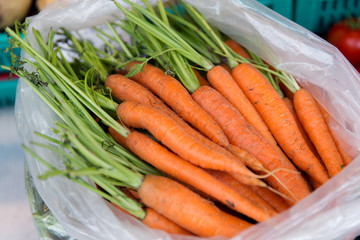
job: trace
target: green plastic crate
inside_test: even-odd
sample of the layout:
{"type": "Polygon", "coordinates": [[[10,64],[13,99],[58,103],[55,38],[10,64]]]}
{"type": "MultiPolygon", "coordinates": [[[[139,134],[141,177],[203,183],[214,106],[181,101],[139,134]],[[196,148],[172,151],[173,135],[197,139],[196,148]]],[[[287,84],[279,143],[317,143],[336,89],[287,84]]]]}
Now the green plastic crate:
{"type": "Polygon", "coordinates": [[[257,1],[264,5],[278,13],[287,18],[291,20],[293,20],[293,18],[294,0],[259,0],[257,1]]]}
{"type": "Polygon", "coordinates": [[[333,24],[338,21],[346,18],[350,15],[360,17],[360,0],[297,0],[295,2],[294,21],[309,30],[318,34],[322,34],[326,33],[333,24]]]}
{"type": "Polygon", "coordinates": [[[12,81],[7,80],[3,80],[1,81],[0,82],[0,107],[4,107],[13,105],[15,103],[16,91],[18,80],[10,80],[12,81]]]}
{"type": "MultiPolygon", "coordinates": [[[[0,76],[1,74],[0,81],[0,107],[9,106],[13,105],[15,101],[17,82],[19,81],[15,80],[11,80],[11,81],[6,79],[7,77],[8,71],[2,68],[0,68],[0,76]]],[[[2,32],[1,34],[0,32],[0,65],[11,66],[11,60],[10,53],[4,51],[9,47],[9,43],[6,34],[2,32]]],[[[16,55],[20,55],[20,48],[18,48],[13,50],[16,55]]]]}

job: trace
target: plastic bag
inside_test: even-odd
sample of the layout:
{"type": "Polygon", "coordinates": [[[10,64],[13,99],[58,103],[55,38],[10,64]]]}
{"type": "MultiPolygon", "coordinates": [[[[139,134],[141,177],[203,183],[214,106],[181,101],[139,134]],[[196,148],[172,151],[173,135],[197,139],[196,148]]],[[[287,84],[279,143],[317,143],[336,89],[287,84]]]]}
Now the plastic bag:
{"type": "MultiPolygon", "coordinates": [[[[263,6],[256,1],[244,0],[233,1],[229,0],[186,0],[202,12],[211,23],[271,64],[294,75],[303,87],[307,88],[336,121],[331,122],[335,131],[344,142],[344,148],[351,153],[354,161],[339,174],[309,196],[287,211],[267,221],[254,226],[232,239],[351,239],[360,234],[360,158],[358,153],[360,144],[360,78],[355,70],[340,53],[337,49],[315,35],[263,6]]],[[[28,155],[27,161],[36,186],[41,196],[54,215],[71,237],[78,239],[127,239],[191,239],[193,238],[171,235],[145,227],[139,221],[115,211],[98,196],[62,177],[55,177],[42,182],[35,177],[47,169],[28,155]]],[[[102,24],[120,12],[110,0],[65,0],[55,2],[31,19],[31,25],[45,35],[50,28],[85,29],[89,27],[102,24]]],[[[25,144],[32,140],[42,141],[34,135],[35,131],[51,135],[50,129],[56,117],[24,82],[20,82],[17,94],[16,109],[18,129],[25,144]]],[[[36,152],[54,164],[61,161],[57,155],[36,147],[36,152]]]]}

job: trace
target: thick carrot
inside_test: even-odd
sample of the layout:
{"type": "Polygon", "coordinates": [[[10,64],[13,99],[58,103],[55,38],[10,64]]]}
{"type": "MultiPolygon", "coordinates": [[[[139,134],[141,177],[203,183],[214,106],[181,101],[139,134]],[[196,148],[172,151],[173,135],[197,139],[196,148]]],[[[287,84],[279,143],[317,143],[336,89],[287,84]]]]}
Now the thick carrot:
{"type": "Polygon", "coordinates": [[[295,92],[294,97],[294,106],[297,114],[304,128],[308,134],[316,149],[325,165],[330,176],[332,177],[341,171],[344,165],[340,154],[337,149],[335,142],[333,140],[328,128],[317,104],[317,103],[310,93],[310,92],[303,88],[295,92]]]}
{"type": "Polygon", "coordinates": [[[255,220],[261,222],[277,214],[274,210],[268,209],[263,210],[262,206],[258,206],[254,204],[245,197],[239,194],[231,188],[219,181],[204,170],[184,160],[147,136],[134,130],[126,139],[126,144],[132,152],[144,160],[158,169],[184,183],[200,191],[222,203],[230,208],[255,220]]]}
{"type": "Polygon", "coordinates": [[[235,174],[244,175],[252,178],[256,180],[257,176],[245,167],[245,165],[239,160],[235,158],[230,158],[226,155],[210,148],[196,140],[171,118],[160,110],[144,105],[129,101],[121,103],[118,108],[118,115],[124,124],[136,128],[145,128],[156,138],[171,150],[186,160],[200,167],[205,168],[229,172],[235,174]]]}
{"type": "MultiPolygon", "coordinates": [[[[220,152],[230,158],[240,158],[242,160],[250,157],[242,152],[241,156],[235,156],[225,149],[210,140],[192,128],[181,118],[173,111],[160,99],[154,95],[147,89],[143,86],[136,82],[124,76],[115,74],[109,76],[106,80],[105,85],[111,89],[111,94],[117,99],[121,101],[134,101],[148,106],[153,107],[165,113],[178,123],[184,130],[197,140],[208,147],[212,149],[220,152]]],[[[235,176],[238,180],[243,182],[245,184],[250,184],[254,185],[262,183],[256,179],[237,176],[235,176]]],[[[119,133],[113,136],[122,146],[121,141],[125,141],[124,138],[120,138],[119,133]]],[[[110,133],[115,131],[110,128],[110,133]]]]}
{"type": "Polygon", "coordinates": [[[164,177],[152,175],[147,175],[138,191],[140,197],[144,204],[154,209],[161,214],[184,228],[197,235],[204,237],[221,236],[232,237],[249,227],[253,225],[252,224],[221,211],[211,202],[206,200],[193,192],[184,186],[174,181],[164,177]]]}
{"type": "MultiPolygon", "coordinates": [[[[142,71],[131,77],[132,78],[154,92],[174,110],[174,111],[202,133],[221,146],[227,146],[230,144],[221,129],[216,123],[191,97],[187,90],[183,87],[179,81],[169,75],[167,75],[160,69],[154,66],[147,64],[142,71]]],[[[128,72],[135,65],[140,63],[135,61],[130,63],[125,67],[128,72]]]]}
{"type": "Polygon", "coordinates": [[[326,124],[334,141],[341,156],[344,164],[346,166],[352,162],[352,159],[345,151],[341,146],[338,139],[336,137],[334,133],[329,125],[330,121],[330,116],[326,109],[324,108],[319,104],[318,105],[319,107],[322,115],[324,118],[326,124]]]}
{"type": "Polygon", "coordinates": [[[200,88],[191,95],[218,123],[228,138],[231,144],[239,147],[247,152],[257,158],[268,171],[274,171],[278,169],[285,169],[287,170],[275,172],[273,176],[266,178],[266,181],[274,188],[295,201],[299,200],[310,194],[307,184],[300,174],[296,174],[296,169],[291,162],[276,150],[252,127],[230,103],[219,93],[211,87],[204,86],[200,88]]]}
{"type": "Polygon", "coordinates": [[[223,183],[227,185],[231,188],[233,189],[245,198],[248,199],[255,205],[265,209],[271,215],[276,215],[276,212],[271,205],[263,199],[256,194],[251,188],[250,186],[244,184],[237,180],[227,173],[213,170],[208,170],[206,171],[223,183]]]}
{"type": "MultiPolygon", "coordinates": [[[[153,209],[149,207],[144,207],[145,209],[145,217],[141,219],[137,217],[126,211],[126,210],[115,204],[113,204],[115,207],[125,213],[138,219],[147,226],[151,228],[161,230],[166,232],[170,234],[191,235],[195,235],[181,227],[172,221],[161,215],[153,209]]],[[[129,197],[133,199],[138,201],[140,199],[137,199],[130,193],[128,189],[123,189],[122,192],[123,192],[129,197]]]]}
{"type": "Polygon", "coordinates": [[[232,77],[230,73],[221,66],[217,66],[210,70],[207,74],[207,78],[211,85],[213,87],[225,97],[243,116],[272,146],[277,146],[277,143],[273,137],[267,126],[255,108],[248,99],[232,77]]]}
{"type": "Polygon", "coordinates": [[[250,55],[249,55],[243,47],[238,43],[232,39],[227,39],[229,40],[224,41],[225,44],[231,48],[234,52],[243,57],[249,59],[251,59],[250,55]]]}
{"type": "Polygon", "coordinates": [[[307,173],[320,183],[326,182],[329,178],[328,174],[320,162],[307,146],[298,128],[292,115],[280,96],[268,81],[261,73],[261,72],[249,64],[243,63],[235,67],[232,72],[233,77],[245,94],[255,107],[269,128],[274,137],[287,155],[298,168],[307,173]]]}

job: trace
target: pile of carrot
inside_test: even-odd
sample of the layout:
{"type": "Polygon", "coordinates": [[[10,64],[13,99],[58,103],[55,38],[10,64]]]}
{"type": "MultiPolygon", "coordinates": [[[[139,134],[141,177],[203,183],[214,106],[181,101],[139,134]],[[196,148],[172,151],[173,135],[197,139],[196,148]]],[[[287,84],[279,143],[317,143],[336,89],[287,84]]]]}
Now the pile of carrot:
{"type": "MultiPolygon", "coordinates": [[[[109,91],[111,95],[105,97],[114,103],[116,115],[113,119],[126,131],[119,132],[114,126],[100,121],[108,134],[122,147],[161,172],[159,175],[140,172],[136,184],[125,184],[119,189],[130,198],[143,206],[144,212],[140,215],[131,214],[126,207],[114,204],[128,214],[132,215],[150,227],[171,233],[206,237],[219,236],[232,237],[259,222],[263,222],[289,209],[340,172],[351,162],[351,158],[341,147],[341,139],[336,139],[329,125],[329,115],[308,90],[292,83],[294,87],[279,93],[278,82],[269,82],[269,76],[277,77],[273,69],[235,41],[224,37],[205,22],[201,22],[201,27],[209,31],[208,36],[201,36],[218,49],[213,53],[196,46],[200,51],[194,50],[197,39],[190,42],[179,33],[177,28],[170,25],[178,18],[174,15],[164,16],[160,0],[158,10],[150,6],[146,9],[129,2],[135,11],[127,11],[119,6],[126,14],[129,23],[137,26],[151,41],[136,49],[140,55],[162,48],[167,51],[143,62],[129,52],[123,65],[107,71],[106,79],[100,85],[104,92],[109,91]],[[178,80],[177,75],[171,75],[164,65],[169,59],[188,71],[192,71],[190,75],[194,77],[191,89],[178,80]],[[181,51],[177,52],[175,47],[189,49],[200,57],[192,59],[181,51]],[[206,54],[216,59],[227,59],[223,62],[202,61],[206,54]],[[141,22],[154,24],[150,32],[141,26],[141,22]],[[162,29],[168,29],[166,35],[160,35],[162,29]]],[[[185,5],[193,19],[201,19],[196,11],[189,6],[185,5]]],[[[193,26],[190,20],[182,23],[193,26]]]]}

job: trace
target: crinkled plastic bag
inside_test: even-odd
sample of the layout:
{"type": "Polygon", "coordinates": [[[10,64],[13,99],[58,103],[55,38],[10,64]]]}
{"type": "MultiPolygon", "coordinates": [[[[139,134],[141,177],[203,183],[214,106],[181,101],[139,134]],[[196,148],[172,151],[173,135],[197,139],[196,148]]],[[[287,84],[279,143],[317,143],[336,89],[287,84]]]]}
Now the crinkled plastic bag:
{"type": "MultiPolygon", "coordinates": [[[[312,33],[252,0],[186,0],[202,12],[211,23],[271,64],[294,75],[303,87],[307,88],[336,121],[331,123],[336,133],[343,141],[343,146],[355,160],[340,173],[309,196],[287,211],[265,222],[255,225],[232,239],[351,239],[360,234],[360,163],[359,155],[360,137],[360,76],[337,49],[312,33]]],[[[194,239],[190,237],[170,235],[160,231],[149,229],[136,220],[111,208],[106,202],[93,193],[62,177],[55,177],[42,182],[35,177],[46,171],[45,167],[28,155],[27,161],[37,189],[44,201],[57,219],[71,237],[84,240],[91,239],[124,239],[128,240],[147,239],[194,239]]],[[[62,26],[71,30],[78,30],[104,24],[108,20],[112,20],[113,15],[122,15],[111,0],[57,0],[39,14],[31,19],[31,26],[39,30],[45,36],[50,28],[56,29],[62,26]]],[[[25,145],[32,141],[43,141],[34,135],[35,130],[52,136],[50,129],[57,118],[50,110],[22,80],[18,88],[16,106],[18,129],[25,145]]],[[[43,149],[35,148],[36,152],[57,166],[61,163],[60,157],[43,149]]],[[[86,34],[92,34],[84,30],[86,34]]]]}

